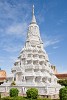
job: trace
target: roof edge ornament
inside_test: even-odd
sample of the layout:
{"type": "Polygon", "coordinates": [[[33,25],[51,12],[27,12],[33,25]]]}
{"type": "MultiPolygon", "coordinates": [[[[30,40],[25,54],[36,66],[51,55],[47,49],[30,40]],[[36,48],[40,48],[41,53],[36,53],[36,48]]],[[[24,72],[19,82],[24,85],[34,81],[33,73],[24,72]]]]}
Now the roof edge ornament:
{"type": "Polygon", "coordinates": [[[32,20],[31,24],[32,24],[36,23],[36,19],[34,13],[34,6],[33,4],[32,11],[32,20]]]}

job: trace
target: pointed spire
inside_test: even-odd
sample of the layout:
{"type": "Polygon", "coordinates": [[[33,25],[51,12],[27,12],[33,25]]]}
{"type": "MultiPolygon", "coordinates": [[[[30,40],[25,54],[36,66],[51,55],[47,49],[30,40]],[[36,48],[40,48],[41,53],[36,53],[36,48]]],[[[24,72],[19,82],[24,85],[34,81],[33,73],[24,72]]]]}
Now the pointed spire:
{"type": "Polygon", "coordinates": [[[32,12],[34,16],[34,4],[33,6],[33,11],[32,12]]]}
{"type": "Polygon", "coordinates": [[[32,22],[30,23],[36,23],[36,21],[34,13],[34,6],[33,4],[32,15],[32,22]]]}

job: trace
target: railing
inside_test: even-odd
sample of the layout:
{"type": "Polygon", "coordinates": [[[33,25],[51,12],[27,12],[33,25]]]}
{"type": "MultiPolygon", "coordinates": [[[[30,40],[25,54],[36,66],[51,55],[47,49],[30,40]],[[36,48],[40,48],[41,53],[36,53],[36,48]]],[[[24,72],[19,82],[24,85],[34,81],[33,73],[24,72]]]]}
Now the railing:
{"type": "Polygon", "coordinates": [[[34,65],[32,64],[27,64],[26,66],[25,64],[25,69],[33,69],[34,67],[34,65]]]}
{"type": "Polygon", "coordinates": [[[34,65],[34,69],[39,69],[39,65],[34,65]]]}

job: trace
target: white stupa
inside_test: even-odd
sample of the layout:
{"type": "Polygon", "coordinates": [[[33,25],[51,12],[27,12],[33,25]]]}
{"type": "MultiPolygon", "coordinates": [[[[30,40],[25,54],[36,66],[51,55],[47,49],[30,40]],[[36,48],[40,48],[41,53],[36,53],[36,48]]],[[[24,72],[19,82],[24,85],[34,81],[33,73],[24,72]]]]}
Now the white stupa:
{"type": "Polygon", "coordinates": [[[8,83],[12,82],[12,79],[13,81],[15,77],[15,79],[16,86],[21,86],[23,89],[24,94],[28,88],[35,87],[39,90],[39,94],[42,95],[55,95],[59,93],[59,90],[60,86],[61,85],[57,84],[57,79],[53,72],[52,67],[51,69],[51,65],[49,61],[48,56],[45,50],[44,49],[42,40],[40,34],[39,26],[37,24],[36,19],[34,13],[34,5],[33,7],[32,16],[32,20],[28,28],[27,37],[24,48],[21,51],[19,56],[14,64],[13,68],[12,69],[12,75],[10,76],[14,75],[12,76],[15,76],[10,78],[10,80],[8,79],[9,82],[8,83]]]}

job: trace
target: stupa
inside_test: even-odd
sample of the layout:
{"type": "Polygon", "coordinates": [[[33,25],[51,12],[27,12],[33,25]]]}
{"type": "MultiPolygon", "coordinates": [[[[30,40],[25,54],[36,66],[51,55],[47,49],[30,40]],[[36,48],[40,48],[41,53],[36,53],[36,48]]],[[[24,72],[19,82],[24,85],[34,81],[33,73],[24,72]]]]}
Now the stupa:
{"type": "Polygon", "coordinates": [[[34,13],[34,7],[33,5],[32,14],[32,20],[28,28],[27,37],[24,48],[21,51],[19,56],[14,64],[14,65],[11,71],[12,71],[12,73],[8,79],[8,83],[10,83],[14,80],[16,84],[17,88],[18,86],[23,88],[22,89],[22,90],[25,95],[27,89],[33,87],[37,88],[39,92],[39,95],[45,95],[49,96],[50,95],[54,95],[54,96],[58,94],[59,92],[60,86],[57,82],[58,79],[57,78],[54,74],[50,64],[48,56],[45,50],[44,51],[43,43],[42,39],[41,39],[39,27],[37,24],[36,19],[34,13]]]}

